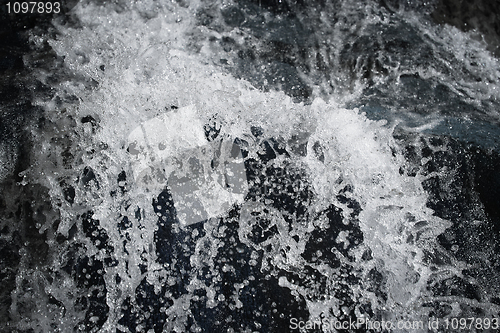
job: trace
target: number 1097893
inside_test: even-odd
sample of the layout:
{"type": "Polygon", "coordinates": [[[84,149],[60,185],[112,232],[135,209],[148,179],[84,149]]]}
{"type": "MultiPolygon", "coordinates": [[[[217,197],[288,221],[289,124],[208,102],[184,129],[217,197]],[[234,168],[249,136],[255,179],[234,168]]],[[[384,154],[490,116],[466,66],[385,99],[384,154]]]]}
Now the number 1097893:
{"type": "Polygon", "coordinates": [[[7,12],[16,14],[23,13],[23,14],[28,13],[48,14],[52,13],[56,14],[60,12],[60,2],[9,2],[6,4],[7,8],[7,12]]]}

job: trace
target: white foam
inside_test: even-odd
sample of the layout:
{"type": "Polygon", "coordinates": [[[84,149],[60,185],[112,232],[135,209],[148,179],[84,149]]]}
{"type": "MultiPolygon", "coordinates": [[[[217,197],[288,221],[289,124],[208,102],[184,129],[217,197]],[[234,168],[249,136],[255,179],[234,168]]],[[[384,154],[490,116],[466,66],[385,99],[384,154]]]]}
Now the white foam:
{"type": "Polygon", "coordinates": [[[219,139],[211,146],[205,136],[203,125],[197,116],[195,106],[191,105],[159,115],[143,123],[132,131],[128,137],[128,148],[132,161],[132,170],[138,187],[146,186],[155,178],[164,186],[169,185],[179,219],[183,225],[188,225],[221,215],[229,210],[233,204],[242,203],[248,189],[242,156],[239,147],[228,138],[223,142],[219,139]]]}
{"type": "MultiPolygon", "coordinates": [[[[421,247],[404,242],[412,226],[406,219],[409,213],[419,220],[433,221],[436,234],[448,225],[435,218],[425,204],[427,198],[418,178],[405,177],[398,172],[403,160],[392,138],[392,129],[368,119],[357,110],[350,110],[318,98],[310,105],[295,103],[281,92],[260,92],[243,80],[238,80],[212,65],[206,54],[189,51],[191,34],[196,30],[201,40],[211,33],[194,29],[192,8],[170,7],[162,10],[154,20],[144,21],[134,9],[115,14],[93,4],[75,6],[75,15],[82,19],[82,29],[60,28],[61,36],[50,42],[59,56],[66,57],[65,64],[75,72],[98,81],[100,87],[92,92],[79,85],[64,85],[56,87],[60,93],[69,90],[82,101],[65,111],[78,119],[89,114],[100,121],[95,135],[80,130],[74,138],[78,157],[68,172],[74,180],[85,166],[91,167],[99,181],[99,186],[77,190],[74,206],[60,205],[70,219],[89,206],[109,237],[120,264],[115,268],[107,268],[104,273],[108,289],[108,304],[113,314],[106,325],[111,328],[118,320],[119,304],[129,297],[145,276],[139,269],[139,262],[157,262],[154,240],[158,220],[151,203],[168,184],[182,228],[205,219],[206,241],[211,244],[211,252],[203,252],[200,239],[190,260],[197,269],[214,259],[221,241],[216,231],[219,216],[223,216],[235,204],[242,204],[238,234],[241,241],[256,250],[263,250],[265,245],[271,245],[270,261],[282,269],[302,269],[304,245],[292,237],[282,213],[278,209],[262,208],[266,203],[257,202],[243,203],[247,189],[241,151],[231,157],[234,138],[246,139],[249,157],[257,157],[261,142],[250,133],[252,125],[261,128],[266,138],[279,138],[286,149],[293,135],[299,133],[308,147],[307,156],[293,155],[287,162],[306,173],[315,197],[309,208],[311,213],[322,211],[332,204],[342,208],[345,219],[353,209],[335,199],[345,185],[352,185],[351,199],[359,203],[362,210],[359,220],[365,243],[388,280],[389,300],[383,305],[398,311],[411,311],[424,291],[429,273],[421,260],[421,247]],[[279,233],[261,245],[252,243],[247,236],[256,222],[255,214],[265,213],[279,233]],[[204,136],[203,125],[214,119],[221,125],[220,140],[210,143],[204,136]],[[117,198],[109,194],[117,191],[117,176],[124,169],[128,177],[127,193],[117,198]],[[131,217],[126,236],[117,230],[117,220],[124,216],[131,217]],[[324,162],[313,153],[316,142],[323,148],[324,162]],[[219,165],[226,168],[214,169],[210,164],[214,156],[220,156],[219,165]],[[82,64],[76,50],[83,52],[89,61],[82,64]],[[411,284],[407,278],[416,272],[421,277],[411,284]],[[116,274],[124,281],[119,285],[113,284],[116,274]],[[142,219],[134,218],[138,206],[142,219]],[[167,111],[173,104],[181,109],[167,111]],[[197,168],[190,168],[190,161],[196,162],[197,168]],[[97,70],[103,64],[105,72],[97,70]]],[[[57,182],[50,180],[35,165],[32,180],[50,187],[54,202],[64,202],[57,182]]],[[[158,289],[170,275],[169,268],[150,265],[153,272],[147,277],[158,289]]],[[[185,318],[190,296],[181,296],[167,312],[174,317],[185,318]]],[[[292,227],[306,240],[314,225],[292,227]]],[[[321,303],[309,302],[313,316],[319,316],[321,303]]],[[[223,299],[210,288],[211,307],[223,299]]],[[[356,286],[361,297],[369,301],[373,294],[356,286]]],[[[88,240],[88,254],[96,254],[100,251],[88,240]]],[[[193,271],[191,289],[201,288],[193,271]]],[[[280,278],[281,286],[304,292],[280,278]]],[[[324,301],[324,313],[338,303],[324,301]]],[[[53,108],[50,116],[57,120],[60,115],[53,108]]],[[[48,153],[41,151],[38,157],[42,161],[48,153]]],[[[360,262],[357,267],[361,271],[367,269],[360,262]]],[[[328,277],[333,285],[335,278],[333,274],[328,277]]],[[[211,271],[218,279],[221,272],[211,271]]],[[[277,159],[276,166],[284,161],[277,159]]]]}

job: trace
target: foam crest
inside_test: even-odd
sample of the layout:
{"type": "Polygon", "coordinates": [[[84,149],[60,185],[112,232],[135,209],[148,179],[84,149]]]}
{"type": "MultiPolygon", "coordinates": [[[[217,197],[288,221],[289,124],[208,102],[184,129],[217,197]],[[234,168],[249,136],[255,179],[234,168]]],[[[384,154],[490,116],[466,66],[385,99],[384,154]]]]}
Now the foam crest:
{"type": "MultiPolygon", "coordinates": [[[[423,247],[434,248],[436,236],[449,226],[426,207],[426,196],[419,177],[405,176],[399,169],[405,164],[393,136],[393,128],[368,119],[362,112],[317,98],[309,105],[297,103],[282,92],[257,90],[247,81],[233,77],[213,64],[210,52],[194,48],[191,38],[212,34],[194,24],[194,6],[165,5],[154,18],[144,18],[148,10],[136,4],[119,13],[109,7],[79,3],[74,12],[81,19],[82,28],[59,27],[61,34],[49,42],[76,78],[56,87],[58,99],[71,94],[77,101],[61,111],[56,100],[39,103],[45,107],[50,121],[63,127],[41,133],[37,159],[28,174],[29,182],[44,185],[61,216],[55,232],[65,236],[61,242],[52,241],[51,250],[56,255],[50,265],[56,279],[31,282],[45,287],[36,292],[58,300],[67,312],[45,318],[33,311],[31,321],[22,328],[49,326],[49,320],[66,329],[68,316],[95,331],[131,325],[137,332],[149,328],[177,331],[198,330],[212,311],[245,311],[240,300],[255,294],[266,301],[270,298],[268,322],[248,324],[248,330],[287,321],[285,301],[295,302],[306,318],[329,314],[367,316],[362,306],[368,302],[375,312],[387,311],[409,317],[423,293],[431,273],[423,258],[423,247]],[[385,299],[360,280],[377,271],[385,277],[385,299]],[[91,301],[101,307],[78,305],[86,287],[92,289],[91,301]],[[51,145],[55,136],[73,157],[65,161],[57,154],[62,148],[51,145]],[[408,241],[425,223],[433,226],[417,241],[408,241]],[[80,271],[74,279],[68,266],[75,264],[80,271]],[[244,278],[235,273],[241,270],[248,274],[244,278]],[[73,295],[64,295],[77,284],[73,295]],[[188,192],[197,192],[194,200],[188,192]],[[197,215],[191,219],[181,214],[197,215]]],[[[19,277],[19,291],[28,277],[19,277]]],[[[13,309],[20,316],[30,310],[13,309]]]]}

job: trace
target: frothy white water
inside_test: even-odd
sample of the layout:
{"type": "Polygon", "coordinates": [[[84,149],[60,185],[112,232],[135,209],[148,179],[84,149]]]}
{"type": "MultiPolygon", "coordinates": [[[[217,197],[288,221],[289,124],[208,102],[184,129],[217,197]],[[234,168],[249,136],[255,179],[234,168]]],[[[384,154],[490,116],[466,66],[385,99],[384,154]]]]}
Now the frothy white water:
{"type": "MultiPolygon", "coordinates": [[[[237,241],[227,235],[223,221],[235,218],[228,216],[230,209],[238,211],[236,240],[253,251],[249,265],[279,280],[279,285],[305,300],[311,319],[337,318],[343,313],[365,317],[359,304],[370,304],[377,319],[424,319],[428,314],[421,304],[433,298],[426,286],[431,276],[455,270],[457,265],[428,263],[424,253],[440,252],[435,240],[450,224],[438,218],[426,206],[427,195],[422,188],[422,176],[407,176],[401,169],[406,164],[393,137],[393,127],[369,119],[357,109],[347,109],[333,99],[327,102],[318,97],[310,104],[297,103],[280,91],[260,91],[244,80],[235,78],[214,64],[219,61],[206,39],[217,33],[195,23],[196,2],[184,7],[175,4],[131,3],[120,13],[110,7],[79,3],[73,13],[82,22],[79,28],[59,26],[59,35],[50,44],[75,76],[53,88],[58,92],[51,102],[43,103],[49,121],[61,127],[32,131],[37,139],[35,162],[27,173],[27,182],[48,188],[50,199],[60,221],[48,219],[38,230],[57,229],[49,239],[51,261],[45,272],[51,279],[34,269],[21,265],[12,310],[20,329],[71,331],[77,325],[100,322],[100,314],[79,303],[81,288],[104,299],[108,308],[104,324],[94,326],[96,331],[129,330],[122,321],[124,307],[140,303],[138,292],[144,280],[153,288],[149,291],[166,300],[160,309],[166,318],[163,329],[184,332],[196,310],[193,306],[199,290],[205,290],[207,309],[224,305],[242,308],[238,294],[252,279],[233,284],[234,298],[230,298],[214,286],[228,271],[241,269],[226,264],[219,271],[217,262],[223,247],[237,241]],[[220,138],[240,141],[245,161],[261,159],[265,139],[276,139],[275,151],[288,151],[262,164],[282,170],[281,178],[300,176],[300,180],[284,186],[268,180],[249,179],[248,187],[294,194],[308,189],[312,194],[303,217],[279,207],[267,195],[256,195],[245,200],[221,200],[235,205],[214,210],[199,229],[191,229],[174,219],[172,229],[191,235],[177,240],[178,245],[160,243],[155,236],[163,226],[158,198],[167,185],[166,159],[172,156],[186,161],[195,155],[185,154],[189,149],[207,144],[206,139],[195,135],[199,141],[181,140],[140,161],[138,166],[129,143],[140,141],[134,131],[140,124],[153,125],[160,118],[163,134],[148,133],[159,146],[162,137],[178,138],[203,133],[203,124],[215,124],[220,138]],[[341,264],[350,266],[358,280],[347,285],[355,304],[351,310],[331,292],[344,277],[342,269],[321,261],[309,263],[303,256],[313,232],[335,223],[324,214],[332,205],[338,208],[344,226],[359,227],[362,233],[360,244],[351,244],[353,230],[346,229],[316,255],[320,258],[329,252],[337,255],[341,264]],[[182,247],[191,268],[187,271],[186,294],[174,295],[164,291],[164,286],[175,285],[177,267],[188,263],[163,263],[159,257],[160,248],[182,247]],[[306,287],[283,274],[300,272],[306,265],[321,273],[327,287],[320,296],[312,296],[313,287],[306,287]],[[82,270],[76,279],[65,267],[78,264],[65,255],[97,262],[96,273],[82,270]],[[375,268],[383,277],[384,298],[364,282],[375,268]],[[264,220],[271,236],[257,242],[251,234],[264,220]],[[172,118],[172,106],[190,109],[189,117],[172,118]],[[151,173],[148,184],[140,183],[138,174],[150,167],[159,172],[151,173]],[[72,184],[75,197],[69,202],[63,184],[72,184]],[[76,96],[78,103],[60,105],[67,96],[76,96]],[[72,157],[65,161],[60,153],[69,148],[72,157]],[[78,285],[83,280],[103,282],[93,285],[78,285]],[[67,238],[64,242],[55,241],[57,233],[67,238]],[[24,292],[26,284],[32,287],[31,297],[24,292]],[[203,280],[207,269],[213,281],[203,280]],[[44,301],[38,305],[34,301],[39,297],[44,301]],[[337,247],[345,249],[347,254],[340,253],[337,247]]],[[[157,315],[151,310],[134,326],[139,332],[148,318],[157,315]]],[[[237,40],[245,37],[236,28],[229,34],[237,40]]],[[[257,174],[266,169],[247,170],[257,174]]]]}

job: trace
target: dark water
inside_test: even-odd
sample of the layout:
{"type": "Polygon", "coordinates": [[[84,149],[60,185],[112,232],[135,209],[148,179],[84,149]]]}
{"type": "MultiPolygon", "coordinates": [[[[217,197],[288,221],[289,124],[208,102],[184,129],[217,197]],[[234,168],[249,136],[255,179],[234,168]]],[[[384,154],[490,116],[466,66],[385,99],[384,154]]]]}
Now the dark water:
{"type": "Polygon", "coordinates": [[[494,331],[500,328],[500,247],[499,6],[496,2],[410,1],[178,1],[168,2],[65,2],[59,15],[8,14],[2,3],[2,18],[7,24],[1,29],[0,214],[1,332],[383,332],[494,331]]]}

